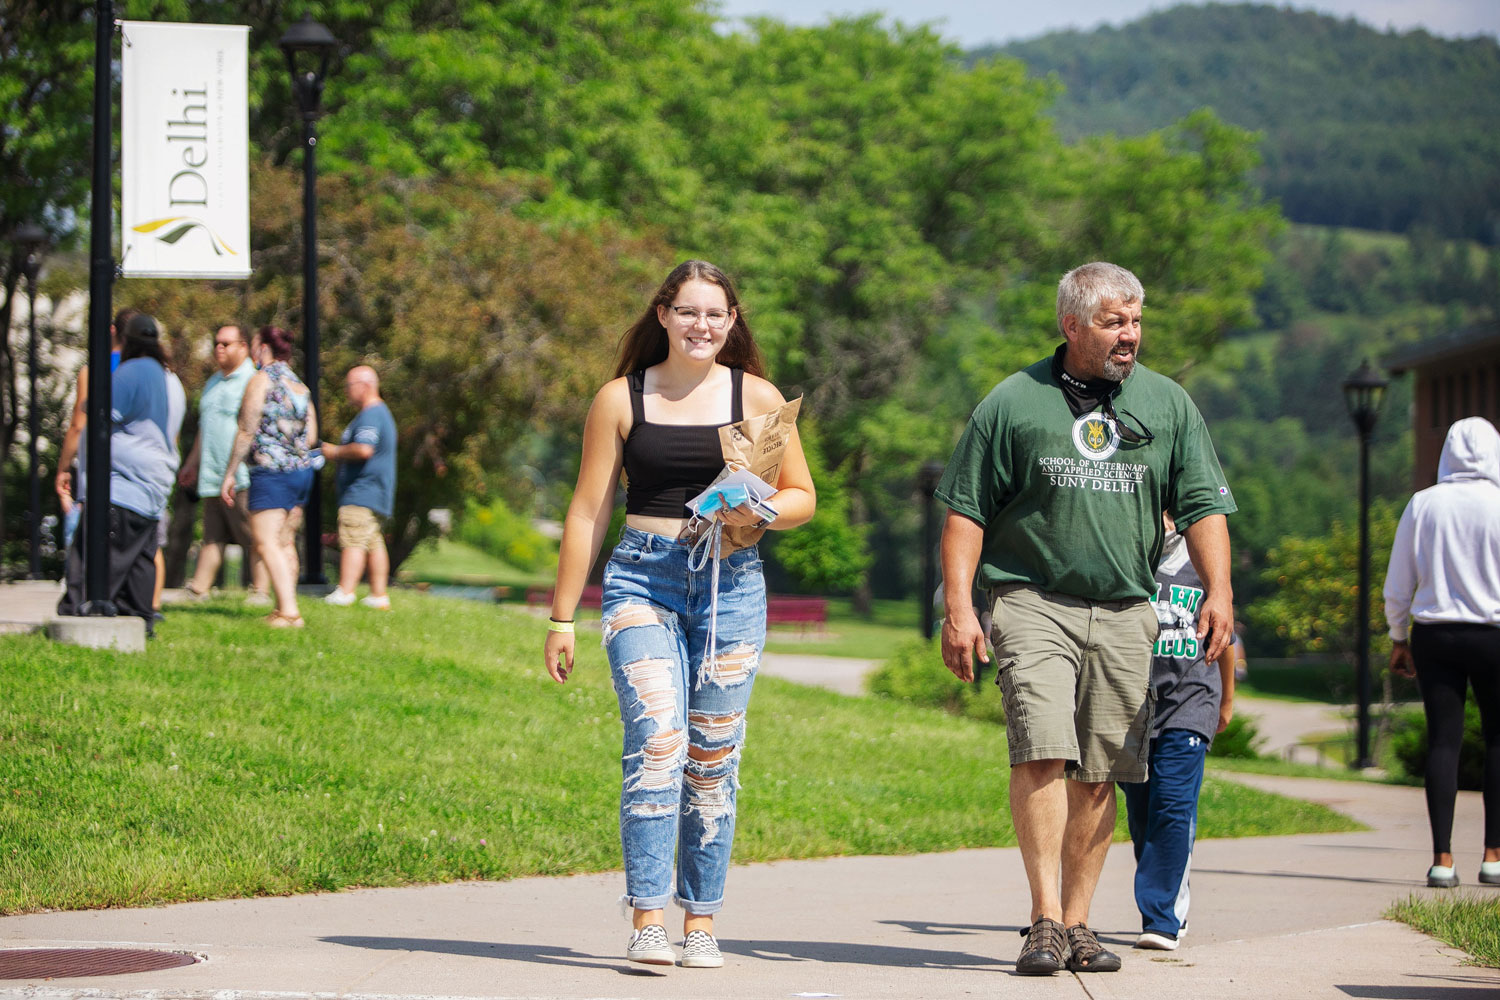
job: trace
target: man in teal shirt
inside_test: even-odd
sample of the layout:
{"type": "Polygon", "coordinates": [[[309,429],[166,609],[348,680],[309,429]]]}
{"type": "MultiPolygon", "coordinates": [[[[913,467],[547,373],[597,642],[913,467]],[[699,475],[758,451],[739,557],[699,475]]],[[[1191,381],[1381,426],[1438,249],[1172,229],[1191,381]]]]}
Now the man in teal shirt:
{"type": "Polygon", "coordinates": [[[185,587],[193,596],[207,596],[222,564],[225,545],[239,544],[246,560],[252,560],[251,603],[267,602],[267,573],[253,555],[245,496],[250,480],[243,463],[236,470],[236,502],[232,508],[223,503],[220,492],[237,430],[240,407],[247,386],[256,369],[248,357],[249,345],[240,326],[226,323],[215,334],[213,352],[217,368],[204,387],[200,399],[199,429],[197,439],[179,475],[179,485],[196,491],[203,504],[203,534],[195,574],[185,587]]]}
{"type": "Polygon", "coordinates": [[[975,409],[935,495],[950,507],[941,541],[947,606],[941,641],[945,663],[960,680],[973,680],[975,655],[987,663],[986,637],[968,597],[976,572],[988,593],[1012,771],[1009,803],[1031,891],[1030,928],[1016,967],[1021,974],[1116,971],[1120,958],[1102,948],[1087,924],[1089,907],[1115,824],[1114,781],[1145,781],[1151,721],[1150,664],[1158,626],[1151,600],[1163,541],[1162,510],[1171,508],[1206,589],[1197,629],[1212,661],[1230,638],[1233,618],[1226,515],[1236,510],[1201,417],[1186,393],[1171,380],[1138,364],[1144,291],[1136,276],[1114,264],[1095,262],[1068,272],[1058,286],[1057,321],[1065,342],[1053,355],[1004,380],[975,409]]]}

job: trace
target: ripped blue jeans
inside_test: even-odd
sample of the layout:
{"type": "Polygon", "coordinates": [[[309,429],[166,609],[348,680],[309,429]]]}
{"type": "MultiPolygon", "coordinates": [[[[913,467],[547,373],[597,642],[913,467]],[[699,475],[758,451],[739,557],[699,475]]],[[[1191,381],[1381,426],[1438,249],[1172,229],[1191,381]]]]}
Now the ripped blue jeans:
{"type": "Polygon", "coordinates": [[[746,712],[765,637],[766,607],[762,562],[755,547],[732,553],[719,567],[716,650],[705,650],[710,628],[712,566],[689,570],[689,544],[626,526],[605,570],[603,585],[604,642],[624,726],[620,827],[626,874],[626,904],[645,910],[661,908],[672,898],[689,914],[708,915],[721,909],[734,832],[739,763],[745,731],[746,712]],[[675,849],[676,893],[672,893],[675,849]]]}

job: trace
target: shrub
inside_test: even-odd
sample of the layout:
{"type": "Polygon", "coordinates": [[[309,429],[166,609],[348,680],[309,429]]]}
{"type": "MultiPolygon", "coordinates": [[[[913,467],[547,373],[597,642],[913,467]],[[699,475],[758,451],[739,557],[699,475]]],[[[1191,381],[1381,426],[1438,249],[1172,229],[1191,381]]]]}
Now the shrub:
{"type": "Polygon", "coordinates": [[[910,640],[897,647],[890,658],[870,676],[868,683],[871,693],[945,710],[951,713],[1004,725],[1005,719],[1000,693],[993,685],[994,662],[979,665],[979,682],[966,684],[958,680],[943,664],[939,639],[910,640]]]}
{"type": "MultiPolygon", "coordinates": [[[[1389,752],[1394,770],[1399,769],[1405,777],[1421,783],[1424,779],[1428,755],[1428,730],[1424,712],[1419,709],[1403,711],[1395,715],[1392,722],[1389,752]]],[[[1458,788],[1469,790],[1481,790],[1484,761],[1484,743],[1478,708],[1474,699],[1468,699],[1465,706],[1464,732],[1459,757],[1458,788]]]]}
{"type": "Polygon", "coordinates": [[[522,570],[535,571],[556,563],[556,549],[554,543],[534,529],[526,518],[514,512],[501,499],[497,498],[483,506],[471,499],[466,501],[464,512],[454,529],[453,537],[522,570]]]}
{"type": "Polygon", "coordinates": [[[1255,724],[1243,715],[1235,715],[1223,732],[1215,734],[1211,746],[1209,756],[1224,758],[1255,759],[1260,756],[1257,747],[1263,740],[1255,724]]]}

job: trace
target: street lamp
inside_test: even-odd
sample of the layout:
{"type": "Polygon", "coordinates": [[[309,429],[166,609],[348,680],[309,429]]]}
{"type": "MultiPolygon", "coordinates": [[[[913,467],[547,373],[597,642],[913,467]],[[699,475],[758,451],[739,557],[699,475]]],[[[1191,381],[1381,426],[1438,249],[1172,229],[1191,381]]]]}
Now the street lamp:
{"type": "Polygon", "coordinates": [[[1370,724],[1371,676],[1369,658],[1369,487],[1368,460],[1369,444],[1388,383],[1365,359],[1359,369],[1342,383],[1347,409],[1358,431],[1360,439],[1359,482],[1360,521],[1357,632],[1358,742],[1354,768],[1372,767],[1370,755],[1370,724]]]}
{"type": "Polygon", "coordinates": [[[29,401],[28,406],[29,508],[27,516],[29,527],[29,566],[28,579],[41,579],[41,496],[39,475],[38,444],[40,433],[40,419],[37,390],[38,348],[35,313],[36,287],[42,257],[49,243],[46,231],[33,224],[28,223],[18,226],[11,236],[15,246],[17,269],[27,278],[29,339],[28,358],[29,401]]]}
{"type": "Polygon", "coordinates": [[[936,550],[937,545],[935,493],[945,467],[942,462],[932,460],[924,463],[919,472],[919,486],[924,498],[922,544],[923,562],[922,590],[919,595],[920,625],[923,637],[930,640],[933,635],[933,597],[937,587],[936,550]]]}
{"type": "MultiPolygon", "coordinates": [[[[279,43],[287,58],[293,93],[303,122],[304,214],[304,305],[303,314],[306,380],[315,414],[321,418],[316,243],[316,121],[322,114],[321,99],[331,57],[339,43],[325,26],[306,16],[284,32],[279,43]]],[[[315,473],[308,502],[305,526],[305,553],[301,583],[311,585],[326,584],[322,567],[321,506],[320,475],[315,473]]]]}

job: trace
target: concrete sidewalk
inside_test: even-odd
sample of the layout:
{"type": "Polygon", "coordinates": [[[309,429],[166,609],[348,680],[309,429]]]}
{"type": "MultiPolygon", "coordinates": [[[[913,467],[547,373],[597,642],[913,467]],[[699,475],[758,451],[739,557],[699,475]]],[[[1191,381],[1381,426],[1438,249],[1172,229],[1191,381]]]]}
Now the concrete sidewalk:
{"type": "MultiPolygon", "coordinates": [[[[1354,782],[1245,776],[1246,784],[1327,803],[1373,827],[1369,832],[1200,842],[1195,862],[1191,932],[1176,953],[1134,951],[1133,862],[1128,844],[1112,847],[1094,904],[1093,924],[1126,960],[1121,973],[1027,979],[1012,972],[1029,906],[1020,858],[1013,848],[903,857],[859,857],[734,867],[718,930],[728,962],[723,970],[645,969],[622,960],[628,926],[615,909],[623,877],[612,874],[175,905],[152,909],[46,913],[0,919],[5,947],[131,946],[185,950],[206,956],[203,963],[170,971],[104,978],[0,984],[0,997],[265,1000],[305,997],[780,998],[806,996],[909,998],[983,996],[1089,998],[1418,998],[1460,1000],[1498,995],[1500,970],[1465,967],[1458,953],[1381,915],[1388,905],[1422,888],[1429,854],[1422,790],[1354,782]]],[[[1477,794],[1463,793],[1454,832],[1465,890],[1500,902],[1500,887],[1474,887],[1481,818],[1477,794]]],[[[748,789],[743,804],[754,810],[754,789],[748,789]]]]}

